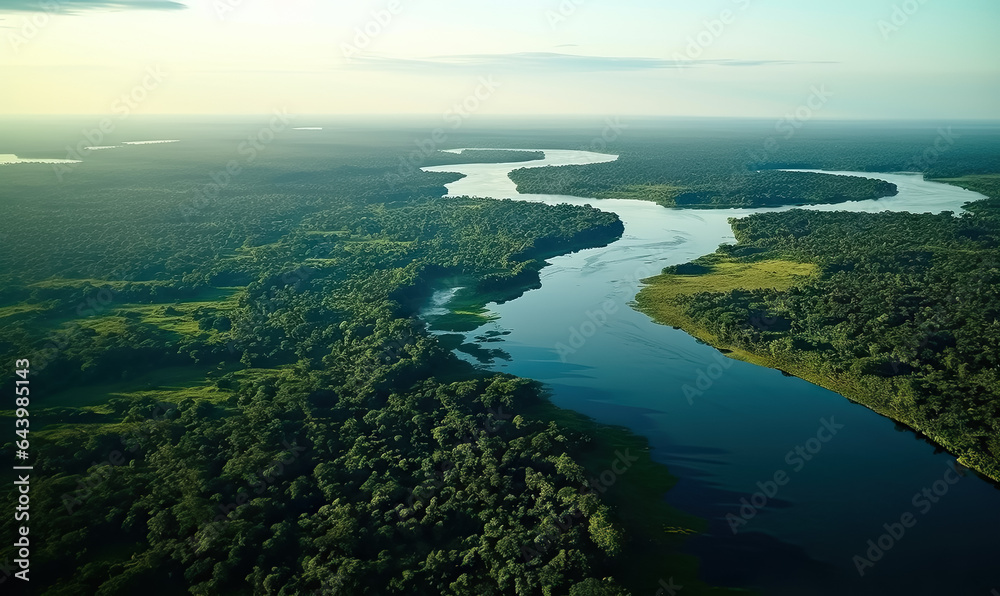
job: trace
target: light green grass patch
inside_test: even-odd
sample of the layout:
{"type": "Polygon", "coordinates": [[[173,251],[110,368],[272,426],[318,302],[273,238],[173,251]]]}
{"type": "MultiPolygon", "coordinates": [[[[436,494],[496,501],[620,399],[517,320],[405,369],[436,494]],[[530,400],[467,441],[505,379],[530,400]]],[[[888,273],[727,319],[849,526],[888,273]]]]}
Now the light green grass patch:
{"type": "Polygon", "coordinates": [[[152,398],[158,402],[179,403],[187,399],[217,403],[224,403],[235,392],[217,387],[205,380],[200,385],[188,387],[155,389],[122,393],[111,393],[109,397],[142,399],[140,398],[152,398]]]}
{"type": "Polygon", "coordinates": [[[814,264],[775,259],[746,263],[713,256],[713,259],[704,259],[700,264],[708,268],[708,272],[697,274],[683,274],[665,273],[642,281],[648,285],[640,291],[635,300],[636,308],[660,323],[682,328],[693,336],[711,343],[716,339],[709,331],[695,324],[687,315],[683,298],[705,292],[712,293],[724,293],[736,290],[757,290],[764,289],[785,290],[817,274],[820,268],[814,264]]]}
{"type": "Polygon", "coordinates": [[[211,292],[201,293],[196,299],[151,305],[124,305],[116,311],[138,313],[141,317],[140,322],[180,336],[197,337],[214,337],[220,334],[216,330],[202,330],[194,316],[198,311],[210,311],[214,314],[222,314],[238,307],[238,291],[243,288],[213,288],[211,292]]]}
{"type": "Polygon", "coordinates": [[[47,424],[43,430],[35,431],[35,439],[43,442],[67,445],[74,445],[85,444],[90,439],[96,436],[122,435],[132,426],[119,422],[111,423],[55,423],[47,424]]]}
{"type": "Polygon", "coordinates": [[[127,328],[127,319],[120,316],[104,316],[79,320],[77,323],[81,328],[91,329],[99,335],[121,335],[125,333],[127,328]]]}
{"type": "Polygon", "coordinates": [[[57,304],[55,301],[45,301],[47,302],[29,304],[25,303],[4,307],[0,307],[0,319],[6,318],[28,313],[37,312],[43,312],[52,308],[57,304]]]}
{"type": "Polygon", "coordinates": [[[745,290],[768,289],[784,290],[808,277],[816,274],[818,266],[814,264],[773,259],[763,261],[746,263],[726,260],[710,265],[710,271],[703,274],[664,274],[643,281],[649,284],[650,295],[670,299],[680,295],[691,295],[703,292],[723,293],[739,289],[745,290]]]}
{"type": "Polygon", "coordinates": [[[110,398],[117,396],[125,396],[151,391],[179,392],[204,386],[211,381],[206,379],[209,373],[221,376],[222,371],[214,372],[218,370],[216,366],[190,366],[186,367],[167,367],[127,379],[81,386],[37,397],[34,403],[39,407],[47,408],[70,407],[91,409],[91,411],[104,412],[98,407],[107,403],[110,398]]]}

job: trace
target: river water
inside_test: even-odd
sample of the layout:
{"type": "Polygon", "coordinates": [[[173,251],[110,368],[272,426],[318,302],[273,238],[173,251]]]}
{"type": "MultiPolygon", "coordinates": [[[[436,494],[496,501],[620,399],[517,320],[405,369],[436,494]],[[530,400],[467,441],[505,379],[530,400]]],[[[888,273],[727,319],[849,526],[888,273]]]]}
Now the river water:
{"type": "MultiPolygon", "coordinates": [[[[551,389],[553,403],[608,424],[624,426],[649,439],[654,459],[666,465],[680,481],[665,497],[668,503],[709,520],[709,532],[688,541],[688,551],[702,558],[702,578],[717,585],[755,588],[768,595],[958,594],[989,596],[1000,584],[1000,538],[1000,491],[971,473],[955,474],[953,458],[890,421],[832,392],[780,372],[729,359],[681,331],[659,325],[629,307],[643,280],[669,265],[690,261],[734,240],[727,220],[764,209],[691,210],[667,209],[649,202],[519,194],[506,174],[518,168],[614,161],[615,156],[579,151],[545,151],[545,160],[514,164],[478,164],[431,167],[424,170],[458,172],[467,176],[448,186],[449,196],[508,198],[545,203],[589,204],[618,214],[626,225],[623,238],[608,246],[553,258],[541,273],[542,287],[512,301],[488,306],[495,320],[466,336],[471,344],[488,334],[493,339],[482,347],[502,350],[508,355],[485,365],[492,369],[539,380],[551,389]]],[[[924,181],[919,174],[864,174],[899,185],[897,197],[808,208],[859,211],[960,212],[963,204],[983,196],[955,187],[924,181]]],[[[450,294],[440,294],[437,306],[450,294]]]]}

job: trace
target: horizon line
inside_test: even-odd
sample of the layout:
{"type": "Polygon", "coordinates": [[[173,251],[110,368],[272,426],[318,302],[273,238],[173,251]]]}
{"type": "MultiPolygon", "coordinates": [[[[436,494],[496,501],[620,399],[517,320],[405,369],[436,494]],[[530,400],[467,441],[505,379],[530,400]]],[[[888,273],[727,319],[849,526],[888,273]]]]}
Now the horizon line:
{"type": "MultiPolygon", "coordinates": [[[[594,112],[596,113],[566,114],[534,113],[516,114],[479,114],[476,119],[492,119],[541,118],[552,119],[619,118],[652,119],[699,120],[754,120],[767,121],[780,120],[781,116],[691,115],[650,114],[614,114],[594,112]]],[[[955,118],[946,116],[920,117],[863,116],[829,117],[814,117],[811,122],[939,122],[943,121],[956,122],[993,122],[1000,123],[1000,115],[992,117],[955,118]]],[[[295,114],[294,118],[440,118],[442,114],[436,112],[362,113],[332,113],[316,112],[295,114]]],[[[129,119],[180,117],[233,118],[273,116],[273,112],[220,113],[206,112],[162,112],[164,113],[132,114],[129,119]]],[[[0,115],[0,119],[35,118],[112,118],[108,113],[13,113],[0,115]]]]}

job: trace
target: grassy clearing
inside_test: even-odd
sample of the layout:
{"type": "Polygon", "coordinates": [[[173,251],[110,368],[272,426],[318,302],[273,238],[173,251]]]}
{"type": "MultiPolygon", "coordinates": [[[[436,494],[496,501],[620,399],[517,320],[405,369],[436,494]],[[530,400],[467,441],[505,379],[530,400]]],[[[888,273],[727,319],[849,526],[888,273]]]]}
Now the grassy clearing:
{"type": "Polygon", "coordinates": [[[239,365],[233,364],[224,366],[217,365],[165,367],[124,380],[93,384],[65,390],[38,397],[36,405],[41,408],[81,408],[100,413],[109,411],[103,407],[109,399],[117,397],[134,398],[149,396],[161,401],[176,403],[188,398],[218,403],[227,400],[235,391],[216,387],[215,380],[232,373],[237,383],[247,383],[278,374],[283,369],[244,369],[239,365]]]}
{"type": "Polygon", "coordinates": [[[773,259],[756,262],[745,263],[721,259],[702,259],[696,262],[707,271],[693,274],[666,273],[644,280],[647,285],[636,297],[637,309],[664,324],[687,328],[692,324],[684,313],[683,298],[705,292],[712,293],[724,293],[735,290],[748,290],[767,289],[784,290],[818,273],[818,268],[815,264],[773,259]]]}
{"type": "Polygon", "coordinates": [[[131,313],[137,313],[141,316],[140,322],[179,337],[200,338],[207,338],[218,332],[202,330],[194,319],[182,313],[171,315],[167,314],[169,307],[134,306],[132,307],[116,309],[115,314],[101,317],[94,317],[70,322],[63,324],[71,326],[76,325],[82,328],[91,330],[98,335],[105,336],[123,335],[127,332],[129,323],[126,314],[131,313]]]}
{"type": "MultiPolygon", "coordinates": [[[[217,366],[184,366],[182,367],[168,367],[123,380],[77,387],[38,397],[37,407],[50,408],[69,407],[80,408],[101,406],[113,397],[128,397],[153,392],[169,393],[181,400],[184,396],[197,397],[217,401],[219,396],[203,390],[209,383],[207,376],[214,371],[219,370],[217,366]]],[[[215,375],[221,375],[223,371],[218,371],[215,375]]],[[[161,401],[174,401],[169,398],[161,401]]]]}
{"type": "Polygon", "coordinates": [[[91,438],[97,436],[122,435],[128,431],[129,426],[119,422],[109,423],[100,423],[96,422],[86,423],[68,422],[70,423],[53,423],[45,425],[43,430],[33,432],[36,440],[50,444],[84,444],[91,438]]]}
{"type": "Polygon", "coordinates": [[[238,307],[238,288],[215,288],[211,295],[203,294],[189,301],[181,301],[155,305],[123,305],[117,312],[130,312],[139,314],[143,323],[182,337],[213,337],[219,335],[218,331],[201,329],[194,315],[201,311],[208,311],[212,313],[223,313],[238,307]]]}
{"type": "MultiPolygon", "coordinates": [[[[44,329],[58,333],[78,328],[89,329],[98,335],[106,336],[119,335],[126,332],[128,324],[138,322],[172,334],[178,338],[182,337],[211,340],[221,335],[218,331],[200,329],[194,315],[198,310],[208,310],[215,314],[221,314],[238,306],[239,287],[208,288],[187,300],[172,300],[157,304],[111,304],[103,316],[83,317],[65,312],[59,316],[46,318],[39,323],[44,329]]],[[[24,304],[17,307],[32,307],[37,305],[24,304]]]]}
{"type": "Polygon", "coordinates": [[[748,263],[738,262],[713,255],[695,262],[706,272],[692,274],[666,273],[644,280],[647,286],[640,291],[635,300],[635,308],[660,323],[682,329],[689,334],[716,347],[727,351],[730,356],[765,366],[783,369],[784,363],[776,363],[770,359],[757,356],[731,346],[718,345],[718,338],[707,329],[699,325],[687,315],[685,298],[701,293],[724,293],[736,290],[770,289],[784,290],[818,273],[818,267],[814,264],[774,259],[748,263]]]}
{"type": "MultiPolygon", "coordinates": [[[[178,404],[185,400],[203,401],[219,405],[224,404],[235,392],[216,386],[214,379],[234,370],[230,368],[203,367],[168,367],[121,381],[94,384],[61,391],[38,398],[37,405],[40,413],[48,412],[39,418],[46,421],[37,432],[38,438],[48,441],[61,442],[72,440],[86,440],[89,436],[124,433],[130,427],[113,415],[113,410],[107,405],[110,399],[135,399],[150,398],[159,402],[178,404]],[[68,415],[61,408],[72,408],[76,411],[68,415]]],[[[245,374],[252,375],[254,371],[236,371],[237,378],[245,374]]]]}
{"type": "Polygon", "coordinates": [[[52,308],[57,304],[53,300],[41,303],[33,303],[31,304],[25,303],[4,307],[0,307],[0,319],[36,312],[43,312],[52,308]]]}
{"type": "Polygon", "coordinates": [[[181,336],[196,337],[211,335],[208,331],[203,330],[199,327],[198,322],[178,309],[171,311],[171,307],[135,307],[128,310],[142,314],[141,322],[155,327],[161,330],[181,336]],[[180,314],[167,314],[171,312],[177,312],[180,314]]]}
{"type": "Polygon", "coordinates": [[[79,327],[92,330],[98,335],[110,336],[111,335],[123,335],[127,330],[127,318],[119,316],[106,316],[79,320],[79,327]]]}
{"type": "Polygon", "coordinates": [[[205,380],[198,386],[175,388],[168,388],[112,394],[109,397],[132,398],[152,398],[159,402],[179,403],[187,399],[192,399],[198,401],[206,401],[212,403],[224,403],[234,392],[219,388],[205,380]]]}
{"type": "Polygon", "coordinates": [[[242,287],[213,287],[203,289],[194,297],[187,301],[183,300],[173,302],[179,305],[192,304],[202,304],[224,302],[235,304],[239,292],[245,288],[242,287]]]}

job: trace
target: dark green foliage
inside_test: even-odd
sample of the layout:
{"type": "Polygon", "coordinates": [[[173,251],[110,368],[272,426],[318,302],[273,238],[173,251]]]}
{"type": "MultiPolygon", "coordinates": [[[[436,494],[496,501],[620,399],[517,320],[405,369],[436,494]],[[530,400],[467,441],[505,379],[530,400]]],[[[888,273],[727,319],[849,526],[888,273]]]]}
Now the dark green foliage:
{"type": "Polygon", "coordinates": [[[785,205],[822,204],[881,198],[896,195],[895,184],[866,178],[837,176],[802,172],[767,171],[738,173],[724,179],[699,170],[678,170],[665,166],[666,161],[627,155],[621,158],[622,163],[523,169],[512,172],[511,178],[517,182],[519,192],[537,194],[570,194],[599,198],[616,198],[650,200],[668,207],[701,208],[773,207],[785,205]]]}
{"type": "MultiPolygon", "coordinates": [[[[114,466],[99,474],[80,468],[70,444],[50,446],[32,506],[48,513],[32,526],[40,545],[33,571],[62,589],[85,593],[128,593],[128,585],[156,586],[162,577],[172,577],[197,594],[303,594],[318,590],[333,594],[536,594],[543,586],[568,588],[602,567],[604,558],[587,529],[587,520],[607,515],[597,496],[583,490],[579,466],[564,462],[585,438],[543,423],[513,423],[513,414],[531,406],[538,393],[526,380],[496,377],[449,383],[424,380],[408,387],[400,380],[435,356],[416,356],[394,365],[389,372],[360,379],[355,371],[332,366],[321,373],[295,369],[243,378],[221,417],[211,408],[187,401],[151,425],[152,402],[116,403],[115,407],[129,424],[144,425],[126,465],[114,466]],[[559,516],[576,514],[584,521],[554,534],[546,528],[559,516]],[[88,494],[69,492],[75,483],[67,472],[98,480],[88,494]],[[556,542],[528,561],[522,552],[545,535],[556,542]],[[132,563],[124,566],[107,548],[127,544],[132,563]]],[[[117,435],[96,435],[87,450],[97,453],[123,448],[117,435]]]]}
{"type": "MultiPolygon", "coordinates": [[[[155,179],[161,174],[148,164],[124,175],[97,162],[72,174],[61,188],[17,170],[2,231],[14,240],[0,256],[4,280],[1,353],[6,361],[30,355],[33,362],[32,447],[37,456],[32,495],[32,579],[50,594],[523,594],[566,593],[588,578],[604,578],[622,537],[607,506],[585,485],[577,457],[589,438],[531,418],[528,411],[542,403],[540,388],[522,379],[485,375],[458,361],[427,335],[414,313],[441,277],[464,276],[488,291],[536,283],[544,255],[612,242],[623,230],[618,217],[594,209],[475,199],[433,199],[454,176],[417,173],[390,186],[383,175],[392,168],[387,149],[358,149],[337,163],[311,167],[306,153],[276,147],[214,199],[192,210],[189,195],[172,191],[169,171],[150,188],[137,186],[139,174],[155,179]],[[189,371],[181,384],[164,378],[167,369],[189,371]],[[45,243],[34,237],[40,229],[52,230],[45,243]]],[[[196,150],[182,165],[194,180],[200,171],[196,150]]],[[[471,157],[481,160],[538,157],[492,152],[471,157]]]]}

